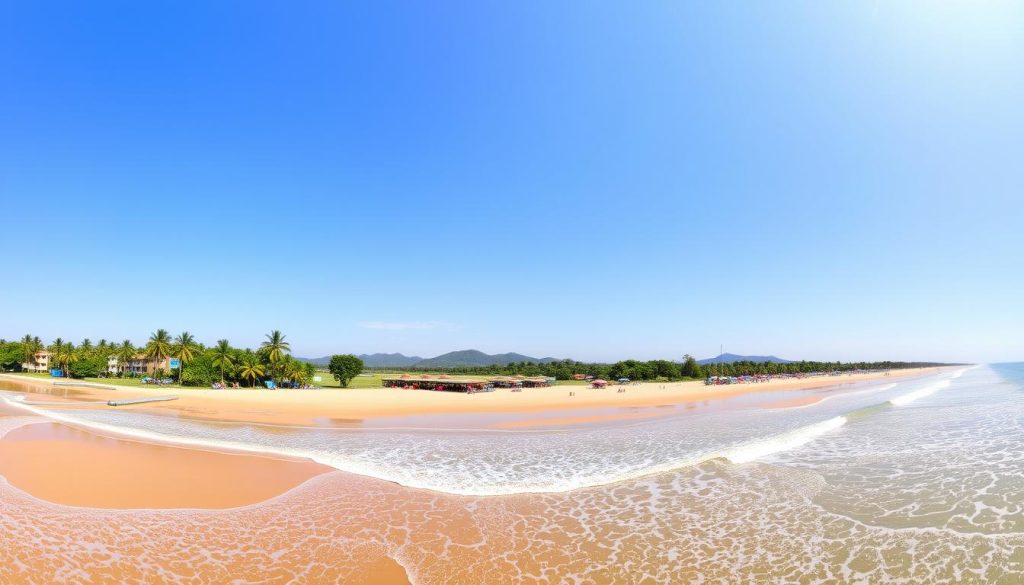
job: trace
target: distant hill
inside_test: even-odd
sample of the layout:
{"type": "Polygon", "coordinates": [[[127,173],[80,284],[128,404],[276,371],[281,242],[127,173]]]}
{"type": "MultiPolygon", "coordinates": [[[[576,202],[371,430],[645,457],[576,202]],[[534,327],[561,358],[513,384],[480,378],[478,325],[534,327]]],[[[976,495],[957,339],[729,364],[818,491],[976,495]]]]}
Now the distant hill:
{"type": "Polygon", "coordinates": [[[310,363],[317,366],[324,366],[328,365],[330,360],[330,356],[326,356],[317,358],[313,358],[297,357],[296,355],[295,359],[301,362],[310,363]]]}
{"type": "MultiPolygon", "coordinates": [[[[362,360],[367,368],[403,368],[407,367],[428,368],[442,368],[503,365],[515,362],[549,363],[560,360],[551,357],[537,358],[515,353],[496,354],[492,355],[476,350],[463,350],[446,353],[442,355],[427,359],[417,356],[406,356],[400,353],[389,353],[362,354],[357,356],[362,360]]],[[[327,366],[330,361],[330,356],[315,358],[295,358],[301,361],[307,362],[317,366],[327,366]]]]}
{"type": "Polygon", "coordinates": [[[741,361],[746,361],[758,363],[770,362],[783,364],[788,363],[794,363],[790,360],[786,360],[772,355],[764,356],[750,356],[724,353],[716,357],[699,360],[698,363],[702,365],[725,363],[729,364],[741,361]]]}
{"type": "Polygon", "coordinates": [[[393,367],[406,367],[414,365],[423,360],[421,356],[406,356],[400,353],[376,353],[374,354],[363,354],[358,356],[364,363],[366,367],[374,368],[393,367]]]}
{"type": "Polygon", "coordinates": [[[412,365],[418,368],[442,368],[499,365],[504,365],[515,362],[549,363],[560,360],[551,357],[537,358],[515,353],[496,354],[492,355],[476,350],[463,350],[451,352],[432,358],[422,360],[412,365]]]}
{"type": "MultiPolygon", "coordinates": [[[[416,356],[406,356],[400,353],[377,353],[373,354],[363,354],[356,356],[363,360],[365,367],[404,367],[411,366],[421,361],[423,358],[416,356]]],[[[315,358],[309,358],[297,357],[296,359],[300,361],[310,363],[317,366],[326,366],[329,364],[331,355],[315,358]]]]}

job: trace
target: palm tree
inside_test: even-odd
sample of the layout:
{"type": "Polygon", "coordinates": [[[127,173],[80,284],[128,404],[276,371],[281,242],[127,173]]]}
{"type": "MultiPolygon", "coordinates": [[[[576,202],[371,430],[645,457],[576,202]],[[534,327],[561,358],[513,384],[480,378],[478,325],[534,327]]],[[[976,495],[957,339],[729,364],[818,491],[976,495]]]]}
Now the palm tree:
{"type": "Polygon", "coordinates": [[[61,356],[61,362],[65,377],[67,377],[69,373],[69,366],[73,363],[77,362],[82,357],[80,352],[71,341],[64,344],[64,351],[61,356]]]}
{"type": "Polygon", "coordinates": [[[263,366],[257,355],[248,350],[242,355],[240,375],[243,379],[251,380],[251,385],[254,386],[257,380],[264,375],[264,371],[263,366]]]}
{"type": "Polygon", "coordinates": [[[290,351],[290,344],[285,341],[286,336],[282,334],[279,330],[274,330],[265,336],[268,339],[261,344],[260,350],[270,363],[272,371],[272,378],[276,383],[277,375],[277,365],[290,351]]]}
{"type": "Polygon", "coordinates": [[[178,373],[178,382],[181,383],[181,377],[184,366],[194,358],[194,354],[198,347],[192,335],[187,331],[181,333],[174,341],[172,348],[172,356],[178,358],[179,362],[178,373]]]}
{"type": "Polygon", "coordinates": [[[302,365],[303,371],[303,375],[302,379],[303,383],[312,383],[316,372],[315,366],[311,363],[307,362],[303,362],[302,365]]]}
{"type": "Polygon", "coordinates": [[[52,361],[60,368],[64,376],[67,377],[69,365],[77,360],[78,356],[74,346],[71,342],[64,342],[61,338],[57,338],[48,350],[50,352],[52,361]]]}
{"type": "Polygon", "coordinates": [[[49,354],[49,361],[51,369],[55,366],[59,366],[59,360],[60,354],[63,350],[64,340],[58,336],[51,345],[46,348],[46,350],[49,354]]]}
{"type": "Polygon", "coordinates": [[[155,361],[158,366],[165,359],[170,356],[172,349],[171,338],[167,331],[163,329],[159,329],[151,335],[144,349],[144,353],[146,357],[155,361]]]}
{"type": "Polygon", "coordinates": [[[46,348],[42,342],[40,337],[34,336],[32,341],[32,345],[35,351],[33,353],[44,350],[46,348]]]}
{"type": "Polygon", "coordinates": [[[127,372],[131,361],[134,359],[137,352],[131,341],[126,339],[122,343],[117,349],[116,358],[117,356],[122,378],[127,372]]]}
{"type": "Polygon", "coordinates": [[[306,373],[306,364],[295,359],[290,356],[286,356],[281,365],[282,377],[296,384],[305,384],[308,380],[306,373]]]}
{"type": "Polygon", "coordinates": [[[35,363],[34,360],[35,354],[43,349],[42,343],[38,337],[33,337],[27,334],[21,339],[24,349],[24,356],[23,363],[28,364],[34,367],[35,363]]]}
{"type": "Polygon", "coordinates": [[[220,339],[212,350],[214,366],[219,367],[221,372],[221,383],[224,384],[225,380],[225,369],[234,365],[234,351],[226,339],[220,339]]]}

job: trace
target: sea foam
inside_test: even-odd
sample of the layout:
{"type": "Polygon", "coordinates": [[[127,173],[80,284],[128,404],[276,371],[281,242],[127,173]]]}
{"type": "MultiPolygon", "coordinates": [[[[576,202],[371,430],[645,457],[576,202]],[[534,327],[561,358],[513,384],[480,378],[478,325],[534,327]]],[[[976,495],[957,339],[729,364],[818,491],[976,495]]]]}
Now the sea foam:
{"type": "Polygon", "coordinates": [[[890,403],[897,406],[903,406],[930,395],[950,385],[950,380],[941,380],[918,390],[891,399],[890,403]]]}
{"type": "Polygon", "coordinates": [[[743,463],[752,461],[768,455],[797,448],[810,442],[822,435],[843,426],[848,420],[843,416],[838,416],[833,418],[792,431],[734,448],[724,454],[725,458],[734,463],[743,463]]]}

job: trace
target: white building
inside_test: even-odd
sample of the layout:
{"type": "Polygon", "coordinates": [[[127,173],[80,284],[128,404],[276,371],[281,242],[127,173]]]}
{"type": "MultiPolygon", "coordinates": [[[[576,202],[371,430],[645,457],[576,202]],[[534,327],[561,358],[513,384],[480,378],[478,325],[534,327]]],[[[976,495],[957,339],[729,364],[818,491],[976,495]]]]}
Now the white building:
{"type": "Polygon", "coordinates": [[[31,362],[22,363],[22,370],[30,372],[48,372],[50,368],[50,353],[44,349],[35,353],[31,362]]]}

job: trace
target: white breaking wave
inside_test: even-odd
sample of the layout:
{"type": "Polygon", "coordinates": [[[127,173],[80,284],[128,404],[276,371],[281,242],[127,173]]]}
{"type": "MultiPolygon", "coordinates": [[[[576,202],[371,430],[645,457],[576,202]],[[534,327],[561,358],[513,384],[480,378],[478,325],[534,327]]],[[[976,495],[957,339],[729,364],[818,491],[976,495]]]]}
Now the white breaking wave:
{"type": "Polygon", "coordinates": [[[950,379],[955,379],[960,377],[967,371],[975,369],[981,366],[977,365],[973,365],[959,370],[953,373],[950,377],[950,379]]]}
{"type": "Polygon", "coordinates": [[[918,390],[891,399],[890,404],[897,406],[901,406],[905,405],[932,394],[951,385],[949,379],[936,382],[918,390]]]}
{"type": "Polygon", "coordinates": [[[743,463],[752,461],[768,455],[794,449],[803,445],[826,433],[843,426],[848,420],[843,416],[838,416],[833,418],[786,433],[737,447],[726,452],[723,456],[734,463],[743,463]]]}
{"type": "Polygon", "coordinates": [[[892,405],[901,406],[911,403],[919,399],[930,395],[940,390],[947,388],[951,383],[951,381],[960,377],[969,370],[977,368],[979,366],[972,366],[960,369],[954,372],[946,379],[937,381],[925,387],[907,394],[893,398],[889,401],[892,405]]]}
{"type": "Polygon", "coordinates": [[[892,389],[896,387],[897,383],[893,383],[860,391],[851,391],[840,394],[836,394],[824,397],[820,400],[801,405],[769,409],[769,410],[782,412],[782,411],[811,408],[818,406],[833,399],[840,398],[848,398],[854,396],[884,392],[892,389]]]}

